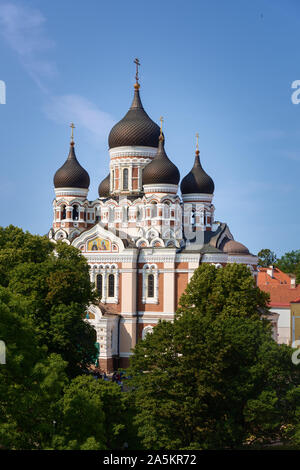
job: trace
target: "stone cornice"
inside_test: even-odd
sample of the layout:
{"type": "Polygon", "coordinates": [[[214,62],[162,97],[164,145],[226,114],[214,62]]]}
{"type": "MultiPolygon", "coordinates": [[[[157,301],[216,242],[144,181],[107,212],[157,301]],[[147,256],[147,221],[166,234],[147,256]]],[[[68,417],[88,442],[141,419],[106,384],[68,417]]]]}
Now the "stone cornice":
{"type": "Polygon", "coordinates": [[[147,184],[143,186],[145,194],[154,193],[167,193],[176,194],[178,189],[178,185],[170,184],[157,184],[153,185],[151,184],[147,184]]]}
{"type": "Polygon", "coordinates": [[[88,189],[78,188],[71,188],[67,187],[65,188],[55,188],[55,192],[56,198],[66,196],[71,196],[86,197],[88,193],[88,189]]]}
{"type": "Polygon", "coordinates": [[[111,159],[117,158],[120,157],[148,157],[153,158],[157,152],[157,148],[142,146],[124,146],[120,147],[117,147],[109,150],[109,154],[111,159]]]}
{"type": "Polygon", "coordinates": [[[190,202],[211,202],[213,198],[213,194],[195,193],[189,193],[191,194],[186,194],[182,195],[182,199],[185,203],[190,202]]]}

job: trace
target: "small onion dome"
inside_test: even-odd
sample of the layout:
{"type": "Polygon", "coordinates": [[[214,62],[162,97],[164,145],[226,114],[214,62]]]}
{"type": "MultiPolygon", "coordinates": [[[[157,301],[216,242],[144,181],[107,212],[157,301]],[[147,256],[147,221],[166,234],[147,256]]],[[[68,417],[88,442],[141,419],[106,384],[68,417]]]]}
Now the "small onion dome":
{"type": "Polygon", "coordinates": [[[99,184],[98,191],[99,197],[108,197],[110,194],[110,174],[108,174],[106,178],[99,184]]]}
{"type": "Polygon", "coordinates": [[[247,247],[240,243],[234,240],[229,240],[227,241],[226,241],[223,247],[223,252],[224,252],[231,255],[249,255],[249,251],[247,247]]]}
{"type": "Polygon", "coordinates": [[[54,184],[55,188],[69,187],[76,188],[82,188],[87,189],[89,188],[90,180],[89,176],[87,172],[79,163],[76,157],[74,149],[74,142],[71,142],[69,154],[67,159],[63,166],[59,168],[56,172],[54,176],[54,184]]]}
{"type": "Polygon", "coordinates": [[[134,86],[135,89],[132,104],[129,110],[122,120],[117,123],[111,130],[109,136],[109,149],[122,146],[140,146],[157,147],[157,144],[160,133],[160,128],[156,123],[152,121],[144,109],[140,98],[139,89],[139,85],[137,82],[134,86]]]}
{"type": "Polygon", "coordinates": [[[196,150],[196,153],[194,165],[192,169],[183,179],[181,183],[181,193],[184,194],[200,193],[209,194],[213,194],[214,190],[214,183],[212,179],[204,170],[200,162],[199,154],[200,154],[199,150],[196,150]]]}
{"type": "Polygon", "coordinates": [[[143,185],[162,184],[169,184],[178,185],[180,178],[180,174],[178,169],[171,161],[168,157],[165,151],[164,146],[164,138],[161,134],[159,138],[159,143],[157,152],[153,160],[144,168],[143,173],[143,185]]]}

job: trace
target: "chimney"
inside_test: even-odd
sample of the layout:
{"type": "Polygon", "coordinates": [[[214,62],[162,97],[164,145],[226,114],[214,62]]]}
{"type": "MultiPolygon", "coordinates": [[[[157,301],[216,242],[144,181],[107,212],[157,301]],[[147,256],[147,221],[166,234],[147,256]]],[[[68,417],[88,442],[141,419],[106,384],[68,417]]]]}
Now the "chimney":
{"type": "Polygon", "coordinates": [[[295,277],[291,277],[290,282],[290,287],[292,288],[296,288],[296,279],[295,277]]]}
{"type": "Polygon", "coordinates": [[[272,265],[268,267],[267,270],[267,274],[272,278],[273,278],[274,270],[273,266],[272,265]]]}

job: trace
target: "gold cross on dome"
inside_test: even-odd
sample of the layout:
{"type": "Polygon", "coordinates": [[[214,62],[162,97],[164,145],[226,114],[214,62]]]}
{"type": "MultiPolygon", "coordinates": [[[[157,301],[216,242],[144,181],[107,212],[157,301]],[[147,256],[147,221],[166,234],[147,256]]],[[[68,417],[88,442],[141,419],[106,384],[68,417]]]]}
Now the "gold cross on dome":
{"type": "Polygon", "coordinates": [[[198,152],[199,148],[199,135],[200,134],[196,133],[196,149],[198,152]]]}
{"type": "Polygon", "coordinates": [[[160,134],[162,137],[162,130],[163,122],[164,120],[162,116],[160,118],[161,125],[160,128],[160,134]]]}
{"type": "Polygon", "coordinates": [[[136,74],[135,79],[136,77],[136,81],[138,84],[139,77],[138,75],[139,71],[138,67],[140,66],[140,63],[138,58],[135,58],[134,62],[136,65],[136,74]]]}
{"type": "Polygon", "coordinates": [[[73,144],[74,140],[74,136],[73,131],[75,127],[73,122],[72,124],[71,122],[70,126],[72,130],[71,131],[71,141],[73,144]]]}

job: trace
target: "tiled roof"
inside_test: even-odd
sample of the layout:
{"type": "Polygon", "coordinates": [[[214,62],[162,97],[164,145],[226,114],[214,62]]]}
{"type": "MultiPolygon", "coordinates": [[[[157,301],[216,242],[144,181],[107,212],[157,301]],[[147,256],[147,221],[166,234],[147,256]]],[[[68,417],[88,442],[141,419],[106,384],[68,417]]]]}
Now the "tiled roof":
{"type": "Polygon", "coordinates": [[[264,291],[270,294],[270,301],[269,305],[272,307],[289,307],[291,302],[298,301],[300,296],[300,284],[294,286],[296,287],[291,287],[291,280],[295,276],[284,273],[277,268],[273,268],[273,278],[268,274],[269,268],[260,268],[259,270],[257,282],[259,288],[264,291]]]}

